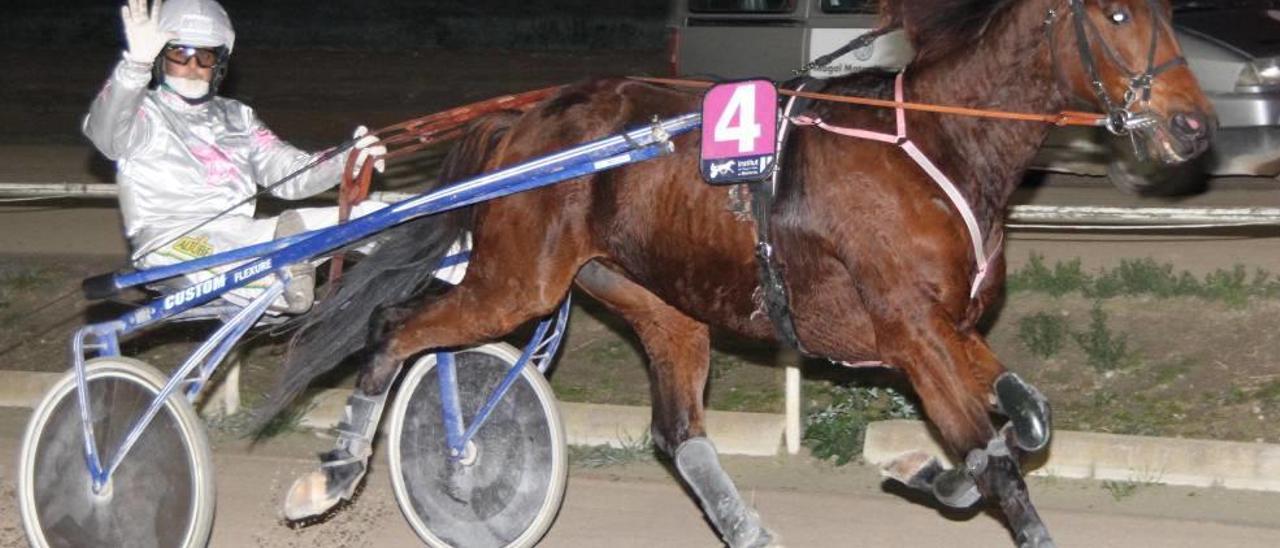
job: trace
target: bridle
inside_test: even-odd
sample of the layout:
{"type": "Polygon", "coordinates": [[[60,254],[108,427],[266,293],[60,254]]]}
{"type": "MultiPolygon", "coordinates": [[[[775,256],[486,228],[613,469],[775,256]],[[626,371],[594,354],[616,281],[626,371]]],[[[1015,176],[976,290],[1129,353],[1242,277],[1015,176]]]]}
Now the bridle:
{"type": "MultiPolygon", "coordinates": [[[[1161,28],[1172,28],[1155,0],[1146,0],[1152,19],[1151,32],[1147,57],[1146,68],[1140,72],[1131,69],[1102,37],[1101,33],[1085,11],[1084,0],[1067,0],[1072,17],[1080,59],[1090,80],[1091,89],[1105,110],[1107,118],[1105,126],[1114,135],[1128,135],[1132,130],[1151,126],[1156,122],[1147,111],[1134,111],[1134,105],[1144,105],[1150,100],[1152,83],[1155,78],[1170,69],[1187,64],[1185,58],[1178,55],[1158,65],[1154,63],[1161,28]],[[1090,45],[1090,33],[1095,36],[1100,48],[1113,65],[1128,77],[1128,84],[1121,101],[1115,100],[1107,90],[1100,77],[1097,61],[1094,57],[1090,45]]],[[[1065,84],[1055,45],[1055,21],[1059,13],[1054,9],[1049,9],[1045,21],[1055,73],[1060,81],[1065,84]]]]}

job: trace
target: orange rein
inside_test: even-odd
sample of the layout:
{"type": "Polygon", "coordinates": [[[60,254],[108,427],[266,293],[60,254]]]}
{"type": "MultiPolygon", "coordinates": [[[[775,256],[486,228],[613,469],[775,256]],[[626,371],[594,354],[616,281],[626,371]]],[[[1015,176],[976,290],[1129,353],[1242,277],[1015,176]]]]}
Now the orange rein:
{"type": "MultiPolygon", "coordinates": [[[[894,108],[986,118],[1046,123],[1058,126],[1086,126],[1101,127],[1107,118],[1100,114],[1076,111],[1064,111],[1054,114],[1025,113],[898,101],[779,89],[778,94],[819,100],[885,108],[894,108]]],[[[647,77],[628,77],[631,79],[651,83],[683,87],[704,88],[711,87],[715,82],[695,80],[647,77]]]]}

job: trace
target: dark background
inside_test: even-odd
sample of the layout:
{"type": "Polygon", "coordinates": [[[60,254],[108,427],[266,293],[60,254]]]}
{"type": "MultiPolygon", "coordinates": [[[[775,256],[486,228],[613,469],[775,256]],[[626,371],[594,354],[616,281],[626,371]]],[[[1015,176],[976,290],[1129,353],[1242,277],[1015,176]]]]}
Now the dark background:
{"type": "MultiPolygon", "coordinates": [[[[667,0],[507,0],[225,0],[220,3],[227,9],[237,34],[237,48],[431,49],[436,48],[515,48],[535,50],[596,49],[651,50],[662,49],[667,0]]],[[[0,25],[0,48],[120,47],[124,40],[118,12],[124,0],[5,0],[0,25]]]]}

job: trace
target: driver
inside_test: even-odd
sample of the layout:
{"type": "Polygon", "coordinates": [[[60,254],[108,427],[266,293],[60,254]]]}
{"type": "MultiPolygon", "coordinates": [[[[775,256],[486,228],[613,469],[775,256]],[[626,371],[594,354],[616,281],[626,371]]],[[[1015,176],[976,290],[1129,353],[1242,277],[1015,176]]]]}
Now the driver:
{"type": "MultiPolygon", "coordinates": [[[[234,47],[235,35],[225,10],[215,0],[156,0],[148,11],[147,0],[130,0],[121,10],[128,47],[93,103],[82,130],[102,154],[116,162],[120,207],[134,267],[149,268],[186,261],[337,223],[337,207],[288,210],[277,218],[255,218],[254,196],[260,186],[267,186],[317,160],[323,153],[306,153],[279,139],[246,104],[216,95],[234,47]]],[[[337,154],[269,191],[277,197],[293,200],[307,198],[338,184],[347,154],[337,154]]],[[[276,312],[304,313],[313,303],[314,266],[304,263],[289,267],[290,278],[282,298],[271,306],[276,312]]],[[[356,128],[357,170],[371,157],[378,172],[383,171],[386,148],[362,126],[356,128]]],[[[268,277],[223,295],[229,300],[244,305],[274,282],[268,277]]],[[[180,285],[201,282],[233,267],[225,266],[186,274],[180,285]]],[[[367,201],[356,207],[352,216],[364,215],[386,205],[367,201]]]]}

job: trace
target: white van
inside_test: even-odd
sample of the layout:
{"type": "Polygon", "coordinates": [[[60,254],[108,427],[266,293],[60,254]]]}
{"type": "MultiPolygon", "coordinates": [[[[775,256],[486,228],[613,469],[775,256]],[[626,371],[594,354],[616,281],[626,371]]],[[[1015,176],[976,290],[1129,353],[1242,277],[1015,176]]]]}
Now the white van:
{"type": "MultiPolygon", "coordinates": [[[[786,80],[798,75],[804,66],[874,28],[878,20],[876,0],[673,0],[669,20],[669,51],[674,74],[703,75],[730,78],[761,76],[779,80],[786,80]]],[[[828,77],[845,74],[858,67],[902,67],[911,59],[911,48],[900,31],[879,38],[871,45],[848,53],[824,67],[813,69],[811,76],[828,77]]]]}

